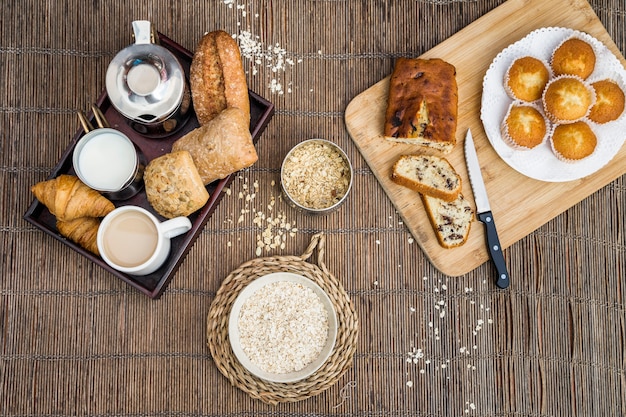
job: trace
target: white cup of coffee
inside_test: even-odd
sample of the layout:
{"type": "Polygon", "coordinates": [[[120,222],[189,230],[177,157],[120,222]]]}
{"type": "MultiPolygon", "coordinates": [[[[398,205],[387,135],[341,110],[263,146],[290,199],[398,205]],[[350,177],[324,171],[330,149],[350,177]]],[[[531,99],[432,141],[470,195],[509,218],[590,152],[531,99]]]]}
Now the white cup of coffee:
{"type": "Polygon", "coordinates": [[[140,163],[138,152],[131,140],[123,132],[110,128],[99,128],[88,132],[79,140],[73,152],[73,167],[81,181],[90,187],[101,192],[106,196],[115,199],[126,199],[137,193],[142,187],[143,168],[140,163]]]}
{"type": "Polygon", "coordinates": [[[108,265],[117,270],[132,275],[147,275],[155,271],[163,265],[169,254],[171,246],[171,238],[178,236],[190,230],[192,225],[188,217],[178,217],[161,222],[148,211],[141,207],[129,205],[116,208],[103,218],[97,234],[97,245],[101,256],[108,265]]]}

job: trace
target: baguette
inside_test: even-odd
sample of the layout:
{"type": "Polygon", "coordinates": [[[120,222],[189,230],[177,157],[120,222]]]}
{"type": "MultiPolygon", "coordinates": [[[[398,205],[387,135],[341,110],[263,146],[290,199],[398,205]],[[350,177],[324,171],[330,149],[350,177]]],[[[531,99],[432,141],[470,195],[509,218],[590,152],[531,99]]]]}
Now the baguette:
{"type": "Polygon", "coordinates": [[[207,33],[201,38],[193,56],[190,69],[190,86],[194,108],[199,124],[203,126],[218,115],[221,111],[229,107],[236,107],[243,111],[249,124],[250,116],[250,106],[247,83],[238,45],[228,33],[219,30],[207,33]]]}
{"type": "Polygon", "coordinates": [[[461,179],[452,166],[445,158],[429,155],[403,155],[397,160],[392,169],[391,179],[396,183],[423,194],[450,202],[456,200],[461,190],[461,179]]]}

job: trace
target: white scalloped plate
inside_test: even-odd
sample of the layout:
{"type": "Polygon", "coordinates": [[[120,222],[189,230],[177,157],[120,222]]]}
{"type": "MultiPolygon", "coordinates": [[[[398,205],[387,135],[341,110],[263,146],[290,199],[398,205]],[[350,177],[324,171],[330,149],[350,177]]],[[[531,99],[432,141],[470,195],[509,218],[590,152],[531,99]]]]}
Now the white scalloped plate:
{"type": "Polygon", "coordinates": [[[549,62],[553,51],[563,40],[574,35],[586,40],[593,48],[596,55],[596,66],[588,81],[592,82],[607,78],[614,79],[626,92],[626,71],[615,55],[602,43],[588,34],[568,28],[548,27],[535,30],[525,37],[506,48],[495,57],[484,77],[481,107],[481,118],[487,137],[498,155],[511,167],[522,174],[534,179],[549,182],[562,182],[576,180],[592,174],[608,164],[621,148],[626,137],[626,111],[618,120],[601,125],[590,123],[598,138],[598,144],[594,153],[588,157],[575,163],[568,163],[558,160],[550,148],[549,141],[531,150],[524,151],[511,148],[503,141],[500,130],[501,122],[505,115],[512,100],[505,91],[503,81],[508,68],[514,60],[520,57],[530,55],[549,62]]]}

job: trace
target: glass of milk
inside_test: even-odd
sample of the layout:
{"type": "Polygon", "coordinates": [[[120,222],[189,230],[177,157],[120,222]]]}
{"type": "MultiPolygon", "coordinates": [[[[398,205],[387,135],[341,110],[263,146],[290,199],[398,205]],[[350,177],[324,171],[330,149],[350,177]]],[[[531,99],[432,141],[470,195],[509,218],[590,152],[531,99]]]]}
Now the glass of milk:
{"type": "Polygon", "coordinates": [[[73,164],[75,172],[82,182],[91,188],[99,191],[110,199],[123,200],[131,197],[139,192],[143,186],[143,167],[139,160],[139,156],[136,148],[132,141],[123,133],[111,128],[100,128],[87,132],[78,142],[73,153],[73,164]]]}

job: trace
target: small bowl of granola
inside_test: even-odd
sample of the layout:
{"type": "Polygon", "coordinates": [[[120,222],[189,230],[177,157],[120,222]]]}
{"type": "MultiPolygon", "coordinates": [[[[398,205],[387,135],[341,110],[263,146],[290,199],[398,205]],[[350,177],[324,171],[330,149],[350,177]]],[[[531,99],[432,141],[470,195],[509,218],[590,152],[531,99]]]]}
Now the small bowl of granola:
{"type": "Polygon", "coordinates": [[[294,207],[310,214],[327,214],[336,210],[346,199],[352,186],[353,174],[351,163],[343,150],[335,144],[325,139],[310,139],[302,142],[291,149],[283,160],[281,171],[281,187],[286,200],[294,207]]]}

